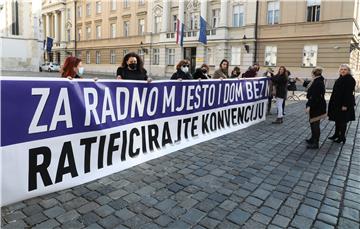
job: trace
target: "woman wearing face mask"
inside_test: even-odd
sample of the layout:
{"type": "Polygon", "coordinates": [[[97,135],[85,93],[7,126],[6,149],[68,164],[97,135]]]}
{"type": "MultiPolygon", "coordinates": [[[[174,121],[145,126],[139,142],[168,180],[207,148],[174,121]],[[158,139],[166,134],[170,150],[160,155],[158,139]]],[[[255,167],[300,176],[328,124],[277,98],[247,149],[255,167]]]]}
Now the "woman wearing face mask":
{"type": "Polygon", "coordinates": [[[190,68],[190,64],[188,60],[182,60],[177,64],[176,69],[177,71],[172,75],[171,79],[174,80],[189,80],[193,79],[190,73],[189,72],[190,68]]]}
{"type": "Polygon", "coordinates": [[[196,79],[209,79],[212,77],[208,74],[209,72],[209,66],[206,64],[202,64],[201,67],[196,69],[193,75],[193,78],[196,79]]]}
{"type": "Polygon", "coordinates": [[[335,132],[333,136],[328,138],[332,140],[337,143],[346,143],[345,133],[346,133],[347,122],[355,120],[355,108],[354,110],[355,102],[354,91],[356,82],[351,73],[350,67],[346,64],[342,64],[339,70],[340,76],[335,82],[328,106],[328,116],[330,121],[335,121],[335,132]]]}
{"type": "Polygon", "coordinates": [[[220,79],[229,78],[228,71],[229,66],[229,62],[225,59],[223,59],[220,64],[220,68],[215,71],[213,77],[215,79],[220,79]]]}
{"type": "Polygon", "coordinates": [[[126,54],[124,58],[123,59],[122,65],[117,70],[117,79],[130,80],[144,80],[150,82],[151,80],[152,79],[147,76],[147,71],[145,70],[143,66],[143,62],[139,55],[133,52],[126,54]]]}
{"type": "Polygon", "coordinates": [[[61,77],[71,79],[76,78],[74,79],[82,78],[83,72],[84,74],[84,69],[82,66],[82,60],[76,57],[70,56],[66,58],[62,68],[60,72],[61,73],[61,77]]]}

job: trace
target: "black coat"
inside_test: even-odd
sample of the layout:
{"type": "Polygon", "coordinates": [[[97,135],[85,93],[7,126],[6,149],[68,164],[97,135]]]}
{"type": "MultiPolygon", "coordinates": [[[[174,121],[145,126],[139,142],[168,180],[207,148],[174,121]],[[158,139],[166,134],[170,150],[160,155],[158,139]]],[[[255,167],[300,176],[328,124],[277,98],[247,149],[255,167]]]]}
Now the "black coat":
{"type": "Polygon", "coordinates": [[[193,74],[193,76],[192,74],[193,79],[210,79],[211,77],[212,76],[203,74],[203,71],[202,73],[201,68],[197,68],[193,74]]]}
{"type": "Polygon", "coordinates": [[[285,74],[279,75],[281,74],[278,74],[271,78],[271,79],[276,90],[276,94],[275,97],[286,99],[287,92],[287,88],[288,78],[285,74]]]}
{"type": "MultiPolygon", "coordinates": [[[[307,90],[307,98],[308,100],[306,104],[306,107],[310,107],[310,111],[309,114],[310,118],[310,122],[319,120],[322,118],[326,117],[326,103],[324,95],[325,95],[325,85],[323,76],[322,76],[315,78],[307,90]]],[[[303,85],[305,87],[307,87],[310,82],[311,81],[305,81],[303,85]]]]}
{"type": "Polygon", "coordinates": [[[174,80],[178,79],[189,80],[193,79],[190,73],[185,73],[180,69],[179,69],[172,75],[171,79],[174,80]]]}
{"type": "Polygon", "coordinates": [[[335,82],[332,93],[330,99],[328,108],[328,112],[329,120],[333,121],[342,122],[347,122],[355,120],[355,113],[354,109],[355,103],[354,91],[356,83],[355,79],[350,75],[340,76],[335,82]],[[347,107],[347,111],[342,111],[342,106],[347,107]]]}

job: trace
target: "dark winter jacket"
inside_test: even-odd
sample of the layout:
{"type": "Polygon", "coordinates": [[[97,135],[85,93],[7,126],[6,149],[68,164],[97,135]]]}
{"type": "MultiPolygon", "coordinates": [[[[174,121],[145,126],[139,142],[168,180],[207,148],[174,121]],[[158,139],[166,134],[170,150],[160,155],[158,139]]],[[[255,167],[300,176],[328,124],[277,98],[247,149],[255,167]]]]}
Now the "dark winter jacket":
{"type": "Polygon", "coordinates": [[[119,76],[119,75],[125,80],[146,80],[148,79],[147,72],[144,68],[143,71],[139,70],[129,70],[128,68],[120,67],[117,70],[117,76],[119,76]]]}
{"type": "Polygon", "coordinates": [[[284,74],[280,75],[278,74],[271,78],[272,82],[275,87],[276,92],[275,97],[286,99],[287,89],[288,77],[284,74]]]}
{"type": "Polygon", "coordinates": [[[257,71],[253,68],[248,69],[245,73],[242,74],[242,78],[252,78],[256,77],[257,73],[257,71]]]}
{"type": "Polygon", "coordinates": [[[307,87],[307,98],[308,100],[305,106],[310,108],[309,117],[311,123],[319,120],[326,117],[326,102],[324,97],[325,93],[325,88],[324,77],[322,76],[317,76],[310,84],[310,81],[305,81],[303,84],[304,87],[307,87]]]}
{"type": "Polygon", "coordinates": [[[354,91],[356,82],[352,75],[349,74],[344,76],[340,76],[335,82],[332,93],[330,99],[328,108],[328,112],[329,120],[333,121],[342,122],[346,122],[355,120],[355,113],[354,109],[355,103],[354,91]],[[347,108],[346,112],[341,110],[343,106],[347,108]]]}
{"type": "Polygon", "coordinates": [[[185,73],[180,69],[179,69],[172,75],[171,79],[174,80],[178,79],[189,80],[193,79],[190,73],[185,73]]]}
{"type": "Polygon", "coordinates": [[[207,74],[206,76],[201,70],[201,68],[197,68],[193,74],[193,76],[192,74],[193,79],[210,79],[211,77],[211,76],[207,74]]]}

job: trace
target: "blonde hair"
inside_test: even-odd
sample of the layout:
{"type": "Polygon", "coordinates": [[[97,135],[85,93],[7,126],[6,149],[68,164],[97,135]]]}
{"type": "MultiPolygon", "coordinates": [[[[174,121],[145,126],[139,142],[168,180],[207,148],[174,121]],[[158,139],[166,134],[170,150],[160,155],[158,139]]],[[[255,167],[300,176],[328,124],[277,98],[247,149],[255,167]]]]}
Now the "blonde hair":
{"type": "Polygon", "coordinates": [[[340,71],[340,69],[344,67],[348,69],[350,75],[352,75],[352,71],[349,65],[347,64],[341,64],[339,68],[339,73],[340,71]]]}
{"type": "Polygon", "coordinates": [[[312,74],[315,76],[319,76],[322,75],[323,69],[320,67],[316,67],[312,70],[312,74]]]}

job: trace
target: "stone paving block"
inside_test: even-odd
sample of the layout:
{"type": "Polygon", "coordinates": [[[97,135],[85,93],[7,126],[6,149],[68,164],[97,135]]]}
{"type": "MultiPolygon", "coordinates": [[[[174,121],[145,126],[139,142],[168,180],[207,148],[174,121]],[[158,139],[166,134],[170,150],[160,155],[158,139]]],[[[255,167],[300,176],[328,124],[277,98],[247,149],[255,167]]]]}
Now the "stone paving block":
{"type": "Polygon", "coordinates": [[[64,193],[56,197],[56,199],[60,201],[62,203],[64,203],[73,199],[77,197],[75,196],[71,193],[69,192],[65,192],[67,193],[64,193]]]}
{"type": "Polygon", "coordinates": [[[126,208],[125,208],[123,209],[122,209],[118,211],[115,212],[115,215],[121,219],[124,220],[124,221],[129,219],[135,216],[136,214],[130,211],[126,208]]]}
{"type": "Polygon", "coordinates": [[[288,228],[287,227],[289,224],[291,220],[291,218],[288,218],[284,216],[277,214],[279,215],[276,215],[273,219],[271,223],[279,226],[284,228],[288,228]]]}
{"type": "Polygon", "coordinates": [[[168,225],[172,222],[174,221],[169,217],[170,216],[165,215],[161,215],[154,221],[158,224],[163,227],[169,226],[168,225]]]}
{"type": "Polygon", "coordinates": [[[124,224],[125,225],[130,228],[139,228],[143,226],[145,224],[151,222],[151,219],[143,215],[139,215],[139,214],[125,221],[124,224]]]}
{"type": "Polygon", "coordinates": [[[46,215],[46,216],[50,218],[54,218],[64,213],[65,213],[65,211],[62,207],[56,206],[54,207],[53,207],[42,212],[46,215]]]}
{"type": "Polygon", "coordinates": [[[104,205],[100,207],[95,209],[94,212],[98,215],[103,218],[113,213],[114,212],[116,211],[108,205],[104,205]]]}
{"type": "Polygon", "coordinates": [[[339,219],[338,227],[341,228],[352,229],[356,229],[360,228],[360,226],[359,222],[357,222],[341,217],[339,219]]]}
{"type": "Polygon", "coordinates": [[[354,209],[346,207],[344,207],[342,212],[342,216],[345,218],[352,220],[354,220],[356,222],[360,222],[359,214],[359,210],[354,209]]]}
{"type": "Polygon", "coordinates": [[[216,228],[216,226],[221,222],[208,217],[204,217],[199,223],[201,225],[205,227],[206,228],[211,229],[216,228]]]}
{"type": "Polygon", "coordinates": [[[270,217],[273,217],[277,212],[277,211],[271,208],[266,206],[262,206],[259,210],[259,212],[270,217]]]}
{"type": "Polygon", "coordinates": [[[30,216],[30,217],[24,219],[25,222],[31,226],[33,226],[49,219],[41,212],[36,214],[30,216]]]}
{"type": "Polygon", "coordinates": [[[180,206],[186,209],[189,209],[196,205],[198,202],[198,201],[191,198],[188,198],[186,199],[179,204],[179,206],[180,206]]]}
{"type": "Polygon", "coordinates": [[[49,199],[46,199],[39,202],[39,205],[44,208],[47,209],[52,207],[58,204],[60,202],[57,199],[53,198],[49,199]]]}
{"type": "Polygon", "coordinates": [[[262,200],[266,200],[266,199],[270,194],[270,192],[262,189],[258,189],[250,195],[254,196],[257,197],[257,198],[262,200]]]}
{"type": "Polygon", "coordinates": [[[293,219],[291,223],[291,225],[297,228],[305,229],[310,228],[311,228],[311,226],[313,222],[313,220],[305,217],[303,216],[296,215],[293,219]]]}
{"type": "Polygon", "coordinates": [[[102,196],[98,197],[96,200],[95,198],[96,203],[100,204],[98,205],[103,205],[107,204],[113,200],[107,196],[102,196]]]}
{"type": "Polygon", "coordinates": [[[155,208],[159,209],[157,210],[165,211],[173,207],[177,204],[176,201],[169,199],[167,199],[155,205],[155,208]]]}
{"type": "Polygon", "coordinates": [[[260,229],[265,229],[266,227],[266,225],[260,223],[254,220],[251,219],[247,221],[243,227],[245,229],[251,229],[255,228],[260,229]]]}
{"type": "Polygon", "coordinates": [[[119,199],[112,201],[107,204],[113,208],[113,209],[118,210],[122,209],[128,206],[129,204],[129,203],[122,199],[119,199]]]}
{"type": "Polygon", "coordinates": [[[189,209],[189,211],[184,215],[180,218],[191,225],[195,225],[196,224],[204,217],[205,217],[206,213],[203,212],[199,210],[195,209],[189,209]]]}
{"type": "Polygon", "coordinates": [[[118,199],[128,194],[128,192],[122,189],[118,189],[120,190],[116,190],[107,194],[111,199],[118,199]]]}
{"type": "Polygon", "coordinates": [[[328,214],[323,213],[319,213],[317,217],[317,219],[318,219],[328,224],[334,225],[334,227],[337,223],[337,217],[332,216],[328,214]]]}
{"type": "Polygon", "coordinates": [[[61,223],[62,223],[73,220],[79,217],[81,215],[74,210],[70,210],[72,211],[69,211],[55,218],[61,223]]]}
{"type": "Polygon", "coordinates": [[[21,211],[15,211],[15,212],[5,215],[0,216],[6,220],[6,222],[11,223],[13,221],[14,221],[26,218],[26,214],[25,216],[21,211]]]}
{"type": "Polygon", "coordinates": [[[337,217],[339,213],[339,209],[328,205],[322,205],[320,209],[320,212],[324,213],[337,217]]]}
{"type": "Polygon", "coordinates": [[[76,209],[84,205],[89,202],[87,200],[81,197],[77,197],[63,204],[63,208],[66,210],[69,210],[76,209]]]}
{"type": "Polygon", "coordinates": [[[312,227],[319,229],[334,229],[334,226],[333,226],[329,224],[327,224],[321,221],[315,221],[314,226],[312,227]]]}
{"type": "Polygon", "coordinates": [[[102,218],[93,212],[88,212],[84,214],[79,218],[79,221],[83,223],[85,226],[89,226],[93,224],[101,219],[102,218]]]}
{"type": "Polygon", "coordinates": [[[216,208],[210,212],[208,216],[214,219],[221,221],[224,219],[229,212],[230,211],[227,211],[221,208],[216,208]]]}
{"type": "Polygon", "coordinates": [[[257,207],[261,206],[263,203],[263,201],[257,198],[250,196],[244,200],[248,203],[257,207]]]}
{"type": "Polygon", "coordinates": [[[299,209],[298,211],[298,215],[304,216],[313,220],[315,220],[316,216],[318,212],[318,209],[315,208],[307,205],[302,204],[299,209]]]}
{"type": "Polygon", "coordinates": [[[187,223],[183,221],[179,220],[178,220],[174,222],[169,225],[169,228],[176,229],[190,229],[191,227],[192,226],[187,223]]]}
{"type": "Polygon", "coordinates": [[[77,211],[81,214],[83,214],[94,210],[100,207],[100,205],[98,203],[94,202],[90,202],[86,204],[77,209],[77,211]]]}
{"type": "Polygon", "coordinates": [[[50,219],[46,221],[39,224],[32,228],[35,229],[49,229],[54,228],[58,226],[60,226],[59,222],[58,222],[54,219],[50,219]]]}
{"type": "Polygon", "coordinates": [[[41,205],[35,204],[33,205],[31,205],[26,207],[22,209],[22,212],[26,214],[25,215],[29,216],[34,215],[43,211],[43,209],[39,206],[41,205]]]}
{"type": "Polygon", "coordinates": [[[270,223],[271,219],[271,217],[265,215],[260,213],[256,213],[252,215],[251,219],[261,223],[267,225],[270,223]]]}
{"type": "Polygon", "coordinates": [[[103,227],[96,223],[90,225],[86,227],[84,228],[86,229],[103,229],[103,227]]]}
{"type": "Polygon", "coordinates": [[[121,220],[115,216],[114,215],[110,215],[98,221],[97,223],[103,227],[107,229],[111,229],[115,227],[116,226],[121,223],[121,220]]]}
{"type": "Polygon", "coordinates": [[[30,227],[22,220],[19,220],[12,222],[1,227],[3,229],[14,229],[25,228],[30,227]]]}
{"type": "Polygon", "coordinates": [[[283,202],[282,200],[275,198],[270,196],[264,203],[264,205],[272,208],[276,210],[279,209],[279,208],[283,202]]]}
{"type": "Polygon", "coordinates": [[[249,213],[239,209],[236,209],[230,213],[227,217],[227,219],[234,223],[238,225],[241,225],[245,223],[251,216],[249,213]]]}
{"type": "Polygon", "coordinates": [[[219,207],[220,207],[228,211],[232,211],[238,204],[236,202],[229,200],[225,200],[224,202],[219,205],[219,207]]]}
{"type": "Polygon", "coordinates": [[[64,222],[61,227],[61,228],[66,229],[80,229],[85,227],[85,225],[79,221],[77,220],[72,220],[70,221],[64,222]]]}
{"type": "Polygon", "coordinates": [[[162,212],[154,208],[149,208],[144,211],[144,215],[145,215],[150,218],[152,219],[156,219],[158,217],[162,214],[162,212]]]}

